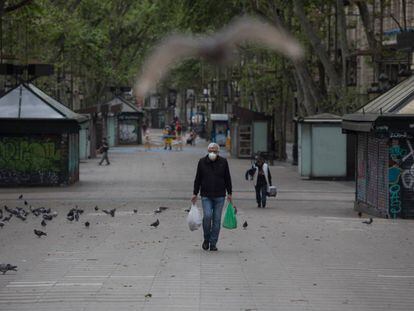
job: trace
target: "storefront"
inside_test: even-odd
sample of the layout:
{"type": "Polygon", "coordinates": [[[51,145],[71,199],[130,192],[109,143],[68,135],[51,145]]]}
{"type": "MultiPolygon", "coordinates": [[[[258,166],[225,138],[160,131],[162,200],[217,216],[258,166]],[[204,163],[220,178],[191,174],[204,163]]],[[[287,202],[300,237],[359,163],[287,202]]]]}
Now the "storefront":
{"type": "Polygon", "coordinates": [[[342,128],[347,133],[356,135],[356,159],[357,163],[356,176],[356,186],[355,209],[361,211],[378,216],[389,218],[414,218],[414,115],[382,114],[354,114],[344,116],[342,128]]]}

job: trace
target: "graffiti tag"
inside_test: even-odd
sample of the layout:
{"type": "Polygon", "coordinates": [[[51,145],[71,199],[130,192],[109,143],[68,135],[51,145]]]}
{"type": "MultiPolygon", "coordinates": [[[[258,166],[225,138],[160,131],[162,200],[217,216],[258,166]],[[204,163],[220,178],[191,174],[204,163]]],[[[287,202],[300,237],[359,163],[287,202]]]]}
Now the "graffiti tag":
{"type": "Polygon", "coordinates": [[[54,171],[60,171],[60,166],[61,154],[60,150],[56,148],[56,144],[52,141],[48,141],[44,142],[39,140],[38,141],[25,137],[4,137],[0,139],[0,168],[8,169],[22,172],[29,171],[37,171],[41,170],[54,171]]]}

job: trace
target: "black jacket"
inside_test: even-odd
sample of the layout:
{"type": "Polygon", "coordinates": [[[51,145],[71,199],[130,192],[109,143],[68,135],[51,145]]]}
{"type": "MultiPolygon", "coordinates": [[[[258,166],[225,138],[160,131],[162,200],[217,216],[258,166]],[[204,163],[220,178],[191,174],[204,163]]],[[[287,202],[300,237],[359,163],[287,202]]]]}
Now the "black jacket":
{"type": "Polygon", "coordinates": [[[201,188],[201,196],[208,197],[224,197],[226,194],[226,192],[231,195],[232,193],[232,186],[230,173],[228,163],[226,159],[218,156],[216,160],[212,162],[207,156],[200,159],[198,163],[196,177],[195,177],[193,194],[197,195],[201,188]]]}

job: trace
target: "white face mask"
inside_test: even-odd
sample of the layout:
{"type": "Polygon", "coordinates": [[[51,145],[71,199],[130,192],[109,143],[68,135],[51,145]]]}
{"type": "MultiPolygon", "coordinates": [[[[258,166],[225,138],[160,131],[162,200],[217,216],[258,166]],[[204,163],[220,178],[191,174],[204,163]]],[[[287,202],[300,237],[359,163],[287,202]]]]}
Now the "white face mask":
{"type": "Polygon", "coordinates": [[[211,161],[215,161],[217,157],[217,154],[213,152],[209,152],[208,156],[211,161]]]}

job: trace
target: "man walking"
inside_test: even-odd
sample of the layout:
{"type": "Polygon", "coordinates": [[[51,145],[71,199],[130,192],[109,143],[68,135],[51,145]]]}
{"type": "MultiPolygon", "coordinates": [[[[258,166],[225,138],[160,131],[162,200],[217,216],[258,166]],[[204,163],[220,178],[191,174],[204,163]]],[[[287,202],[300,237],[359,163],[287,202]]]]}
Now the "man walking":
{"type": "Polygon", "coordinates": [[[102,141],[102,145],[100,149],[101,149],[102,155],[101,162],[100,160],[99,165],[102,165],[103,161],[106,160],[107,165],[111,165],[110,164],[108,157],[108,154],[109,146],[106,140],[106,138],[103,138],[102,141]]]}
{"type": "Polygon", "coordinates": [[[203,212],[203,222],[204,240],[202,247],[204,250],[217,251],[216,245],[218,240],[221,224],[221,218],[226,192],[227,190],[227,201],[232,202],[232,186],[230,173],[228,163],[226,159],[219,156],[219,145],[212,143],[208,147],[208,155],[200,159],[198,163],[196,177],[195,176],[193,195],[191,200],[194,205],[197,200],[197,195],[201,189],[201,197],[203,212]]]}

